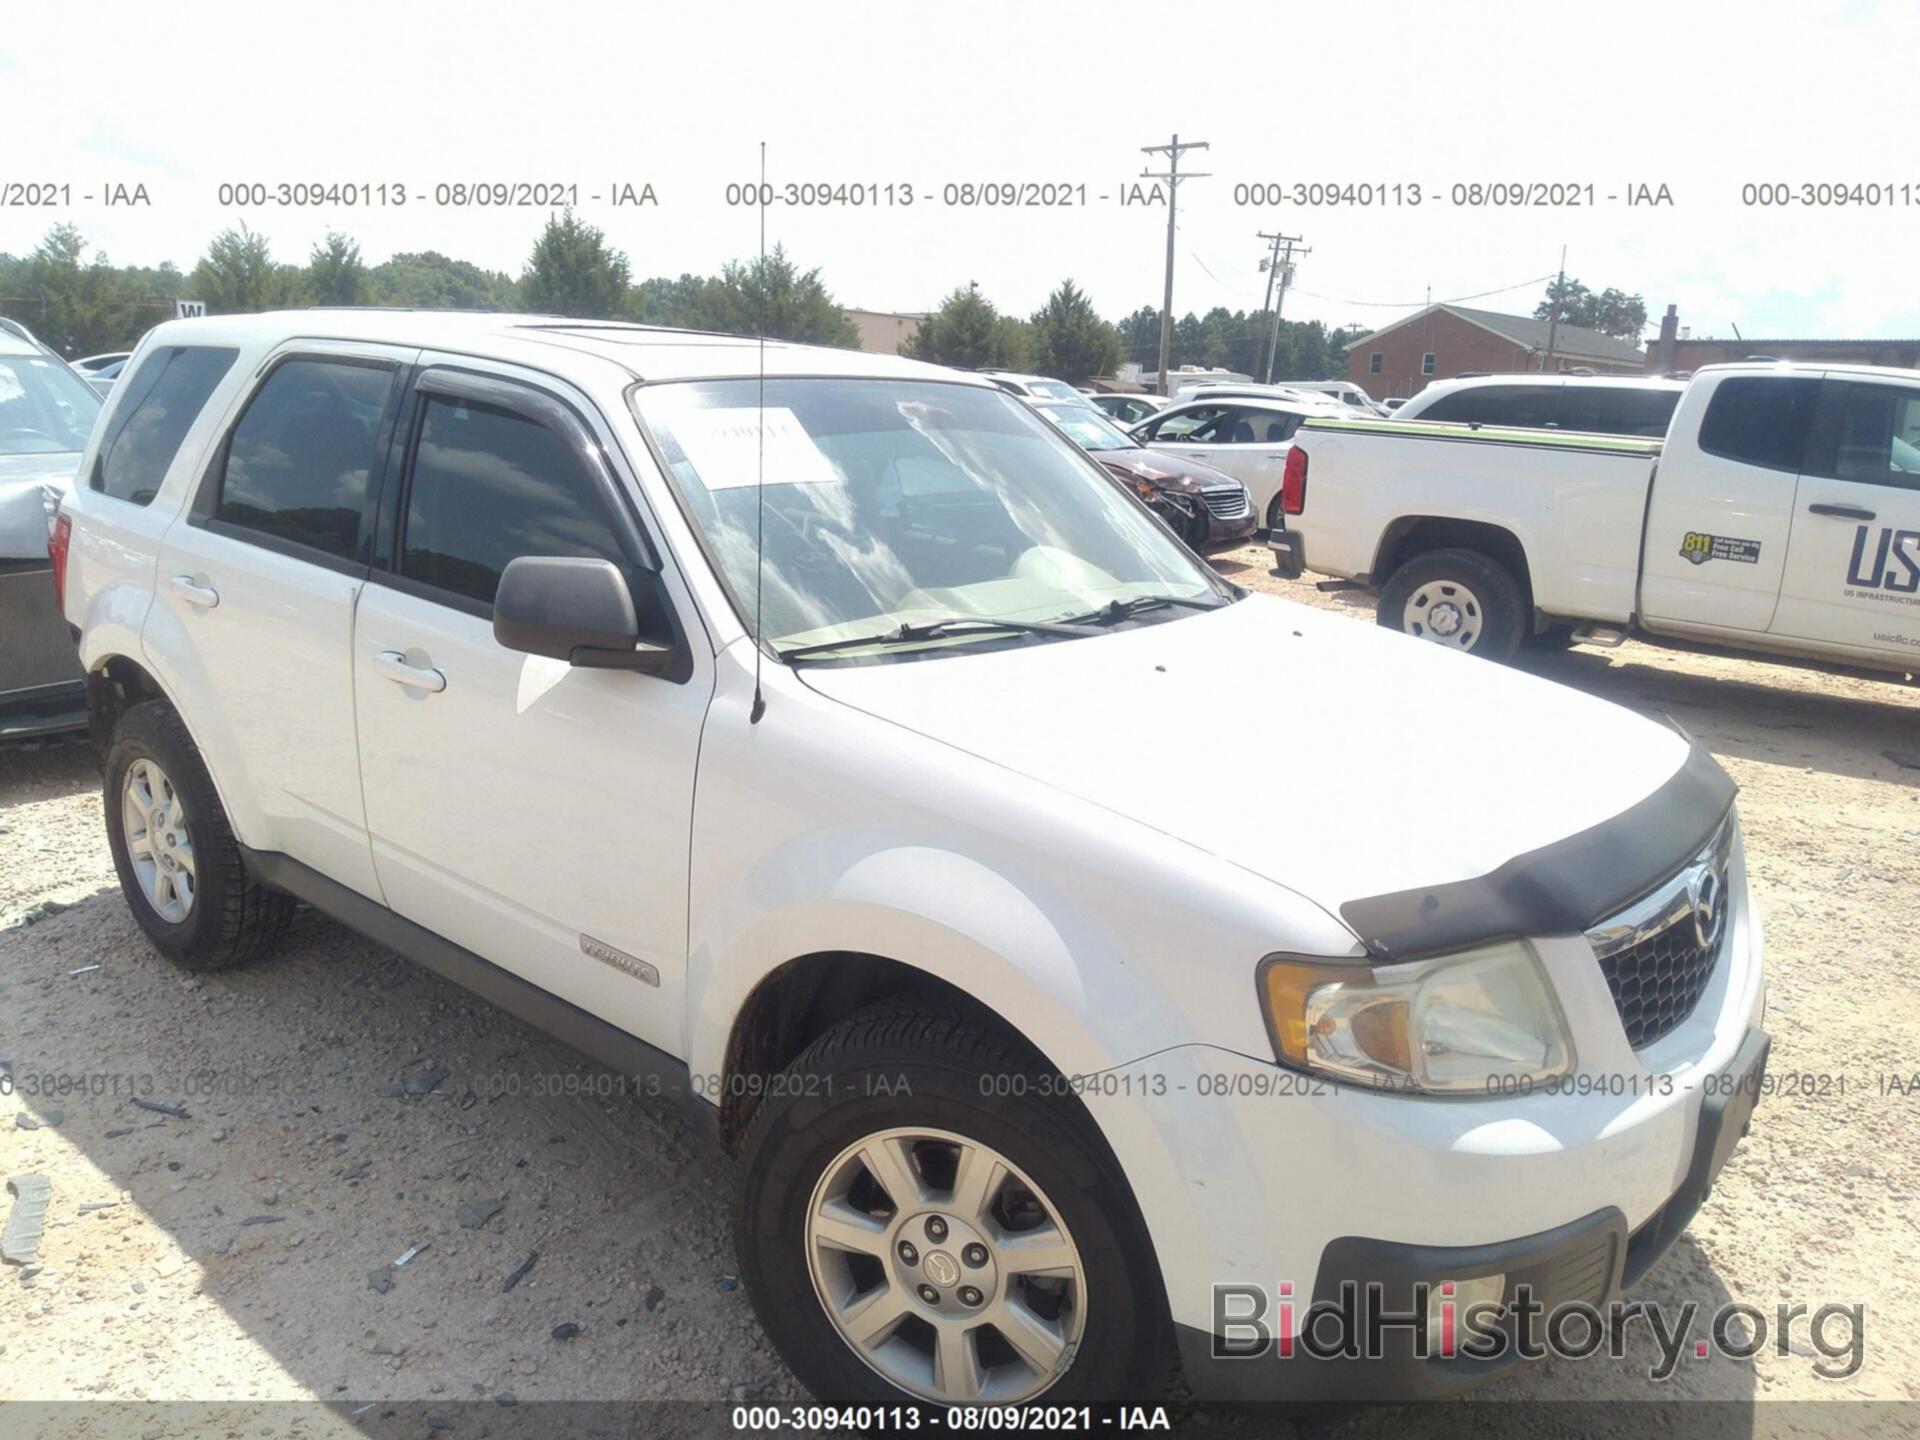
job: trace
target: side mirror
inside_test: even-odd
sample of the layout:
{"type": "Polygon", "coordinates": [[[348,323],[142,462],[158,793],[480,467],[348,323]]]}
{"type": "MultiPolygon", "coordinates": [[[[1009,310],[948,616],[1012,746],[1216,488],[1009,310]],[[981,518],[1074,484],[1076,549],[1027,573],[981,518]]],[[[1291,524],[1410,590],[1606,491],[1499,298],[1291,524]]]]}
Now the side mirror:
{"type": "Polygon", "coordinates": [[[511,561],[502,574],[494,602],[493,631],[498,643],[511,650],[559,659],[577,667],[631,669],[658,674],[671,667],[675,648],[644,639],[642,617],[625,576],[606,559],[523,556],[511,561]]]}

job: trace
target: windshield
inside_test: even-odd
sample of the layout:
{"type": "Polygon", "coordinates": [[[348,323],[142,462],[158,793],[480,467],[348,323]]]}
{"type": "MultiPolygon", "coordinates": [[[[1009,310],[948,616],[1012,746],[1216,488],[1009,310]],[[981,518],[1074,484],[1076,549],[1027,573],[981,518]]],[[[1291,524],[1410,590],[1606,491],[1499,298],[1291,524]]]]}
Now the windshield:
{"type": "Polygon", "coordinates": [[[0,456],[68,453],[82,451],[102,403],[97,393],[63,362],[46,354],[0,354],[0,456]]]}
{"type": "Polygon", "coordinates": [[[1116,426],[1102,413],[1085,405],[1049,405],[1037,407],[1074,441],[1085,449],[1095,451],[1139,448],[1138,442],[1116,426]]]}
{"type": "MultiPolygon", "coordinates": [[[[757,470],[764,456],[764,638],[783,651],[956,618],[1050,622],[1146,595],[1224,601],[1233,593],[1023,403],[996,390],[941,382],[810,378],[766,380],[761,413],[756,380],[677,382],[636,388],[632,406],[657,446],[690,519],[750,629],[756,591],[757,470]]],[[[1059,632],[996,633],[977,628],[941,636],[940,644],[1043,643],[1059,632]]],[[[1145,612],[1142,624],[1185,614],[1185,606],[1145,612]]]]}
{"type": "Polygon", "coordinates": [[[1062,381],[1046,379],[1033,379],[1026,382],[1027,389],[1036,396],[1048,399],[1066,400],[1084,403],[1086,398],[1072,386],[1062,381]]]}

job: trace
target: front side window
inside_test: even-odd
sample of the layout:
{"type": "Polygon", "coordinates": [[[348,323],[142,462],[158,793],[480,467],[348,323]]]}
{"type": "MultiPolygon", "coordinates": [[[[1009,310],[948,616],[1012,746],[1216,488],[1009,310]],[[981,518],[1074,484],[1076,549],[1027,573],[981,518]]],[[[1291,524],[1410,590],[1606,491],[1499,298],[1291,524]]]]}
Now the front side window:
{"type": "Polygon", "coordinates": [[[1801,466],[1820,382],[1814,378],[1765,375],[1735,376],[1723,380],[1713,393],[1699,433],[1699,447],[1707,453],[1738,462],[1797,473],[1801,466]]]}
{"type": "Polygon", "coordinates": [[[84,380],[61,360],[38,352],[21,354],[0,354],[0,457],[78,452],[84,449],[92,426],[101,408],[100,398],[84,380]]]}
{"type": "MultiPolygon", "coordinates": [[[[817,379],[768,379],[761,407],[755,381],[678,382],[636,387],[631,400],[710,559],[750,627],[761,595],[764,639],[782,652],[952,619],[1051,622],[1135,600],[1171,597],[1211,607],[1230,593],[1054,428],[1017,401],[983,388],[945,382],[817,379]]],[[[992,635],[997,643],[1041,643],[1061,635],[992,635]]],[[[988,638],[977,630],[942,642],[973,644],[988,638]]],[[[1185,605],[1154,610],[1155,620],[1185,614],[1185,605]]]]}
{"type": "Polygon", "coordinates": [[[1157,441],[1191,440],[1201,430],[1208,430],[1227,413],[1226,406],[1205,405],[1182,410],[1155,421],[1149,432],[1149,439],[1157,441]]]}
{"type": "Polygon", "coordinates": [[[400,551],[402,577],[491,607],[506,564],[520,556],[603,558],[630,572],[591,479],[570,445],[546,425],[505,409],[436,395],[427,396],[413,455],[400,551]]]}
{"type": "Polygon", "coordinates": [[[1920,392],[1888,385],[1845,383],[1840,397],[1838,417],[1838,447],[1829,470],[1836,479],[1920,489],[1920,392]]]}
{"type": "Polygon", "coordinates": [[[228,440],[214,519],[227,526],[350,561],[356,556],[378,429],[397,372],[388,365],[302,358],[285,361],[274,368],[252,398],[228,440]]]}
{"type": "Polygon", "coordinates": [[[149,352],[136,372],[122,382],[127,388],[97,454],[89,483],[94,490],[139,505],[147,505],[156,495],[188,431],[211,394],[237,359],[238,349],[172,345],[149,352]]]}

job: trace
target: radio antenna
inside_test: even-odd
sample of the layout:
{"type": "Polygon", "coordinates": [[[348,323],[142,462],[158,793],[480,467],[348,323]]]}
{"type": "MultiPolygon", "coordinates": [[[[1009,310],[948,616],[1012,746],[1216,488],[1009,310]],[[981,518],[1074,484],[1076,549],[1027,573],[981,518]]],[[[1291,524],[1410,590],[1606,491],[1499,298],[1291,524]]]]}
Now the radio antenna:
{"type": "Polygon", "coordinates": [[[764,503],[766,291],[766,212],[768,199],[766,181],[766,142],[762,139],[760,146],[758,305],[757,336],[756,517],[756,580],[754,638],[755,646],[754,692],[750,712],[750,723],[758,724],[766,710],[761,678],[764,650],[763,630],[764,596],[764,503]]]}

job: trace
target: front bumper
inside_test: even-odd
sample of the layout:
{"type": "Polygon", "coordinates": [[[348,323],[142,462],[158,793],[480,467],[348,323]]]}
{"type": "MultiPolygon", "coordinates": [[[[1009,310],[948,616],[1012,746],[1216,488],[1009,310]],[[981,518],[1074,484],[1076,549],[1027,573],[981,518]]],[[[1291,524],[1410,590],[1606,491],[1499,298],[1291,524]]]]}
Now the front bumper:
{"type": "Polygon", "coordinates": [[[1223,520],[1207,515],[1207,532],[1203,547],[1204,551],[1211,552],[1241,546],[1258,532],[1258,519],[1249,506],[1247,514],[1239,519],[1223,520]]]}
{"type": "Polygon", "coordinates": [[[1516,1365],[1549,1334],[1548,1317],[1572,1306],[1599,1311],[1640,1280],[1685,1229],[1711,1191],[1713,1181],[1747,1128],[1763,1080],[1771,1039],[1758,1028],[1750,1032],[1733,1061],[1704,1091],[1686,1179],[1661,1207],[1631,1231],[1623,1211],[1608,1205],[1558,1227],[1511,1240],[1468,1246],[1419,1245],[1342,1235],[1325,1246],[1310,1299],[1283,1319],[1277,1297],[1254,1313],[1251,1293],[1233,1302],[1216,1301],[1216,1317],[1240,1322],[1222,1327],[1175,1326],[1183,1367],[1195,1395],[1207,1400],[1307,1403],[1364,1400],[1408,1401],[1443,1398],[1485,1383],[1516,1365]],[[1441,1284],[1501,1276],[1503,1349],[1497,1354],[1441,1353],[1430,1337],[1415,1339],[1441,1284]],[[1312,1328],[1320,1350],[1313,1354],[1303,1341],[1312,1328]],[[1524,1295],[1529,1308],[1523,1313],[1514,1303],[1524,1295]]]}

